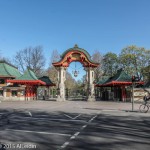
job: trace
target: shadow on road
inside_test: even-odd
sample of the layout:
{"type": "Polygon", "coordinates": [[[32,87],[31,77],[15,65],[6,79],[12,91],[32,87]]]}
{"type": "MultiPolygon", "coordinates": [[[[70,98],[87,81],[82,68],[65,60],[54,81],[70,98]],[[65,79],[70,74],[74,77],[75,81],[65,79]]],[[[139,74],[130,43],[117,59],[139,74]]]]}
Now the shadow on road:
{"type": "MultiPolygon", "coordinates": [[[[65,142],[69,142],[65,149],[66,150],[128,150],[150,150],[150,122],[149,117],[143,116],[138,116],[122,115],[121,112],[113,114],[112,112],[106,113],[108,114],[103,113],[99,114],[93,121],[89,122],[89,121],[93,116],[95,114],[85,114],[79,115],[79,113],[74,113],[56,112],[50,113],[42,111],[33,111],[29,112],[33,115],[29,115],[28,110],[20,111],[4,110],[0,110],[1,115],[2,113],[9,114],[6,118],[10,121],[0,125],[0,143],[6,144],[9,143],[17,144],[20,143],[28,143],[36,145],[36,149],[43,150],[56,150],[60,148],[65,142]],[[81,133],[75,138],[71,139],[69,138],[77,132],[81,133]],[[82,128],[84,125],[88,125],[84,129],[82,128]]],[[[2,122],[4,120],[0,120],[2,122]]]]}
{"type": "Polygon", "coordinates": [[[86,128],[81,133],[75,140],[70,143],[66,150],[74,150],[78,147],[78,150],[84,150],[82,149],[89,150],[142,150],[140,149],[149,150],[150,148],[150,121],[148,117],[142,117],[124,116],[118,115],[120,114],[114,116],[110,114],[101,114],[86,128]]]}

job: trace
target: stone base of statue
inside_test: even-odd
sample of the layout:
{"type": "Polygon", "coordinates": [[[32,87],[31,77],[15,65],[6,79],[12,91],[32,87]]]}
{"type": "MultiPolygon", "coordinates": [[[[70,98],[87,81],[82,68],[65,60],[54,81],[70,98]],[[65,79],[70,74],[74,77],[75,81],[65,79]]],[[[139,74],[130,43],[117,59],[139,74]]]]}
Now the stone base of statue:
{"type": "Polygon", "coordinates": [[[88,102],[92,102],[96,101],[95,96],[88,96],[87,102],[88,100],[88,102]]]}
{"type": "Polygon", "coordinates": [[[56,101],[61,102],[66,101],[65,98],[61,98],[58,94],[56,101]]]}

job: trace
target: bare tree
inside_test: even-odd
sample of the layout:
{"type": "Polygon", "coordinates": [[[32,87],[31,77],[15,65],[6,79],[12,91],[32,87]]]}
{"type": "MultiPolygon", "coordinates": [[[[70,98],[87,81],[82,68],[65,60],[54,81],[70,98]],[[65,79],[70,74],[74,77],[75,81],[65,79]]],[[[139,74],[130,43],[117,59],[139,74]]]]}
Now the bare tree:
{"type": "Polygon", "coordinates": [[[0,52],[0,61],[2,58],[1,53],[1,49],[0,52]]]}
{"type": "Polygon", "coordinates": [[[31,64],[33,66],[31,66],[34,70],[35,73],[40,73],[41,71],[41,69],[42,71],[45,64],[45,58],[43,54],[43,51],[41,46],[38,46],[34,48],[32,52],[31,59],[32,57],[31,64]]]}
{"type": "Polygon", "coordinates": [[[59,61],[60,57],[60,56],[57,50],[53,50],[51,55],[49,66],[47,70],[47,74],[52,81],[56,84],[57,84],[58,80],[58,75],[56,74],[58,74],[56,69],[55,68],[52,64],[54,62],[55,62],[59,61]]]}
{"type": "Polygon", "coordinates": [[[19,50],[16,54],[14,58],[14,64],[17,65],[17,66],[21,72],[24,72],[25,70],[28,66],[33,69],[33,70],[37,75],[41,73],[41,72],[44,68],[45,62],[45,58],[43,52],[43,50],[41,46],[38,46],[34,47],[29,47],[22,50],[19,50]]]}
{"type": "Polygon", "coordinates": [[[65,84],[66,88],[70,89],[74,89],[76,85],[76,81],[75,80],[72,76],[71,73],[70,74],[67,70],[66,75],[66,79],[65,84]]]}
{"type": "Polygon", "coordinates": [[[100,64],[97,68],[96,67],[94,71],[95,73],[95,82],[98,82],[100,79],[103,73],[102,68],[101,66],[103,65],[101,65],[102,63],[103,58],[100,52],[96,50],[93,54],[92,56],[92,60],[95,62],[100,64]]]}
{"type": "Polygon", "coordinates": [[[50,68],[52,65],[52,63],[57,62],[60,60],[60,55],[58,51],[57,50],[53,50],[50,61],[50,68]]]}
{"type": "Polygon", "coordinates": [[[1,54],[1,49],[0,51],[0,61],[5,61],[11,64],[11,59],[6,57],[3,57],[2,52],[1,54]]]}
{"type": "Polygon", "coordinates": [[[51,79],[53,83],[57,84],[58,82],[58,75],[57,71],[54,66],[52,66],[48,68],[47,71],[47,76],[51,79]]]}

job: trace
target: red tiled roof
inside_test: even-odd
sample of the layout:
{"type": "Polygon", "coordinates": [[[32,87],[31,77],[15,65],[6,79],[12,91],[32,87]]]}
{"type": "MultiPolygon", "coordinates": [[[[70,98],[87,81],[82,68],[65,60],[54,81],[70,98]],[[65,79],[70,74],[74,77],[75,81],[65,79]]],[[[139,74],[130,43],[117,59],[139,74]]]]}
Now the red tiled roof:
{"type": "Polygon", "coordinates": [[[46,83],[40,80],[7,80],[8,83],[12,83],[25,84],[38,85],[46,85],[46,83]]]}

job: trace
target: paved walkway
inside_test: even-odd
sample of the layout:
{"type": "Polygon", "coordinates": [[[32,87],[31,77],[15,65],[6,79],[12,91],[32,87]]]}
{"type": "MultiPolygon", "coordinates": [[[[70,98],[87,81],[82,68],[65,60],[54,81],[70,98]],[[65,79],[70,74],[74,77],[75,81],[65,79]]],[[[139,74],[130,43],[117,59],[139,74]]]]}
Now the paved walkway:
{"type": "MultiPolygon", "coordinates": [[[[4,101],[0,103],[0,108],[7,109],[30,109],[34,110],[34,109],[38,110],[53,111],[70,111],[74,112],[78,111],[79,108],[81,112],[85,113],[93,110],[97,111],[98,109],[101,110],[114,110],[131,111],[132,109],[132,103],[115,102],[103,101],[90,102],[82,101],[67,101],[63,102],[49,101],[22,101],[4,102],[4,101]],[[82,112],[81,110],[82,107],[82,112]],[[86,111],[87,110],[89,111],[86,111]]],[[[139,108],[140,104],[138,103],[134,103],[134,111],[139,111],[139,108]]]]}
{"type": "Polygon", "coordinates": [[[4,102],[0,103],[0,150],[2,150],[2,144],[9,150],[28,150],[26,149],[45,150],[142,150],[150,150],[150,113],[140,113],[138,110],[140,104],[135,104],[134,107],[135,111],[133,112],[131,111],[132,107],[131,103],[102,102],[101,101],[97,102],[69,101],[64,102],[44,101],[31,101],[27,102],[4,102]]]}

